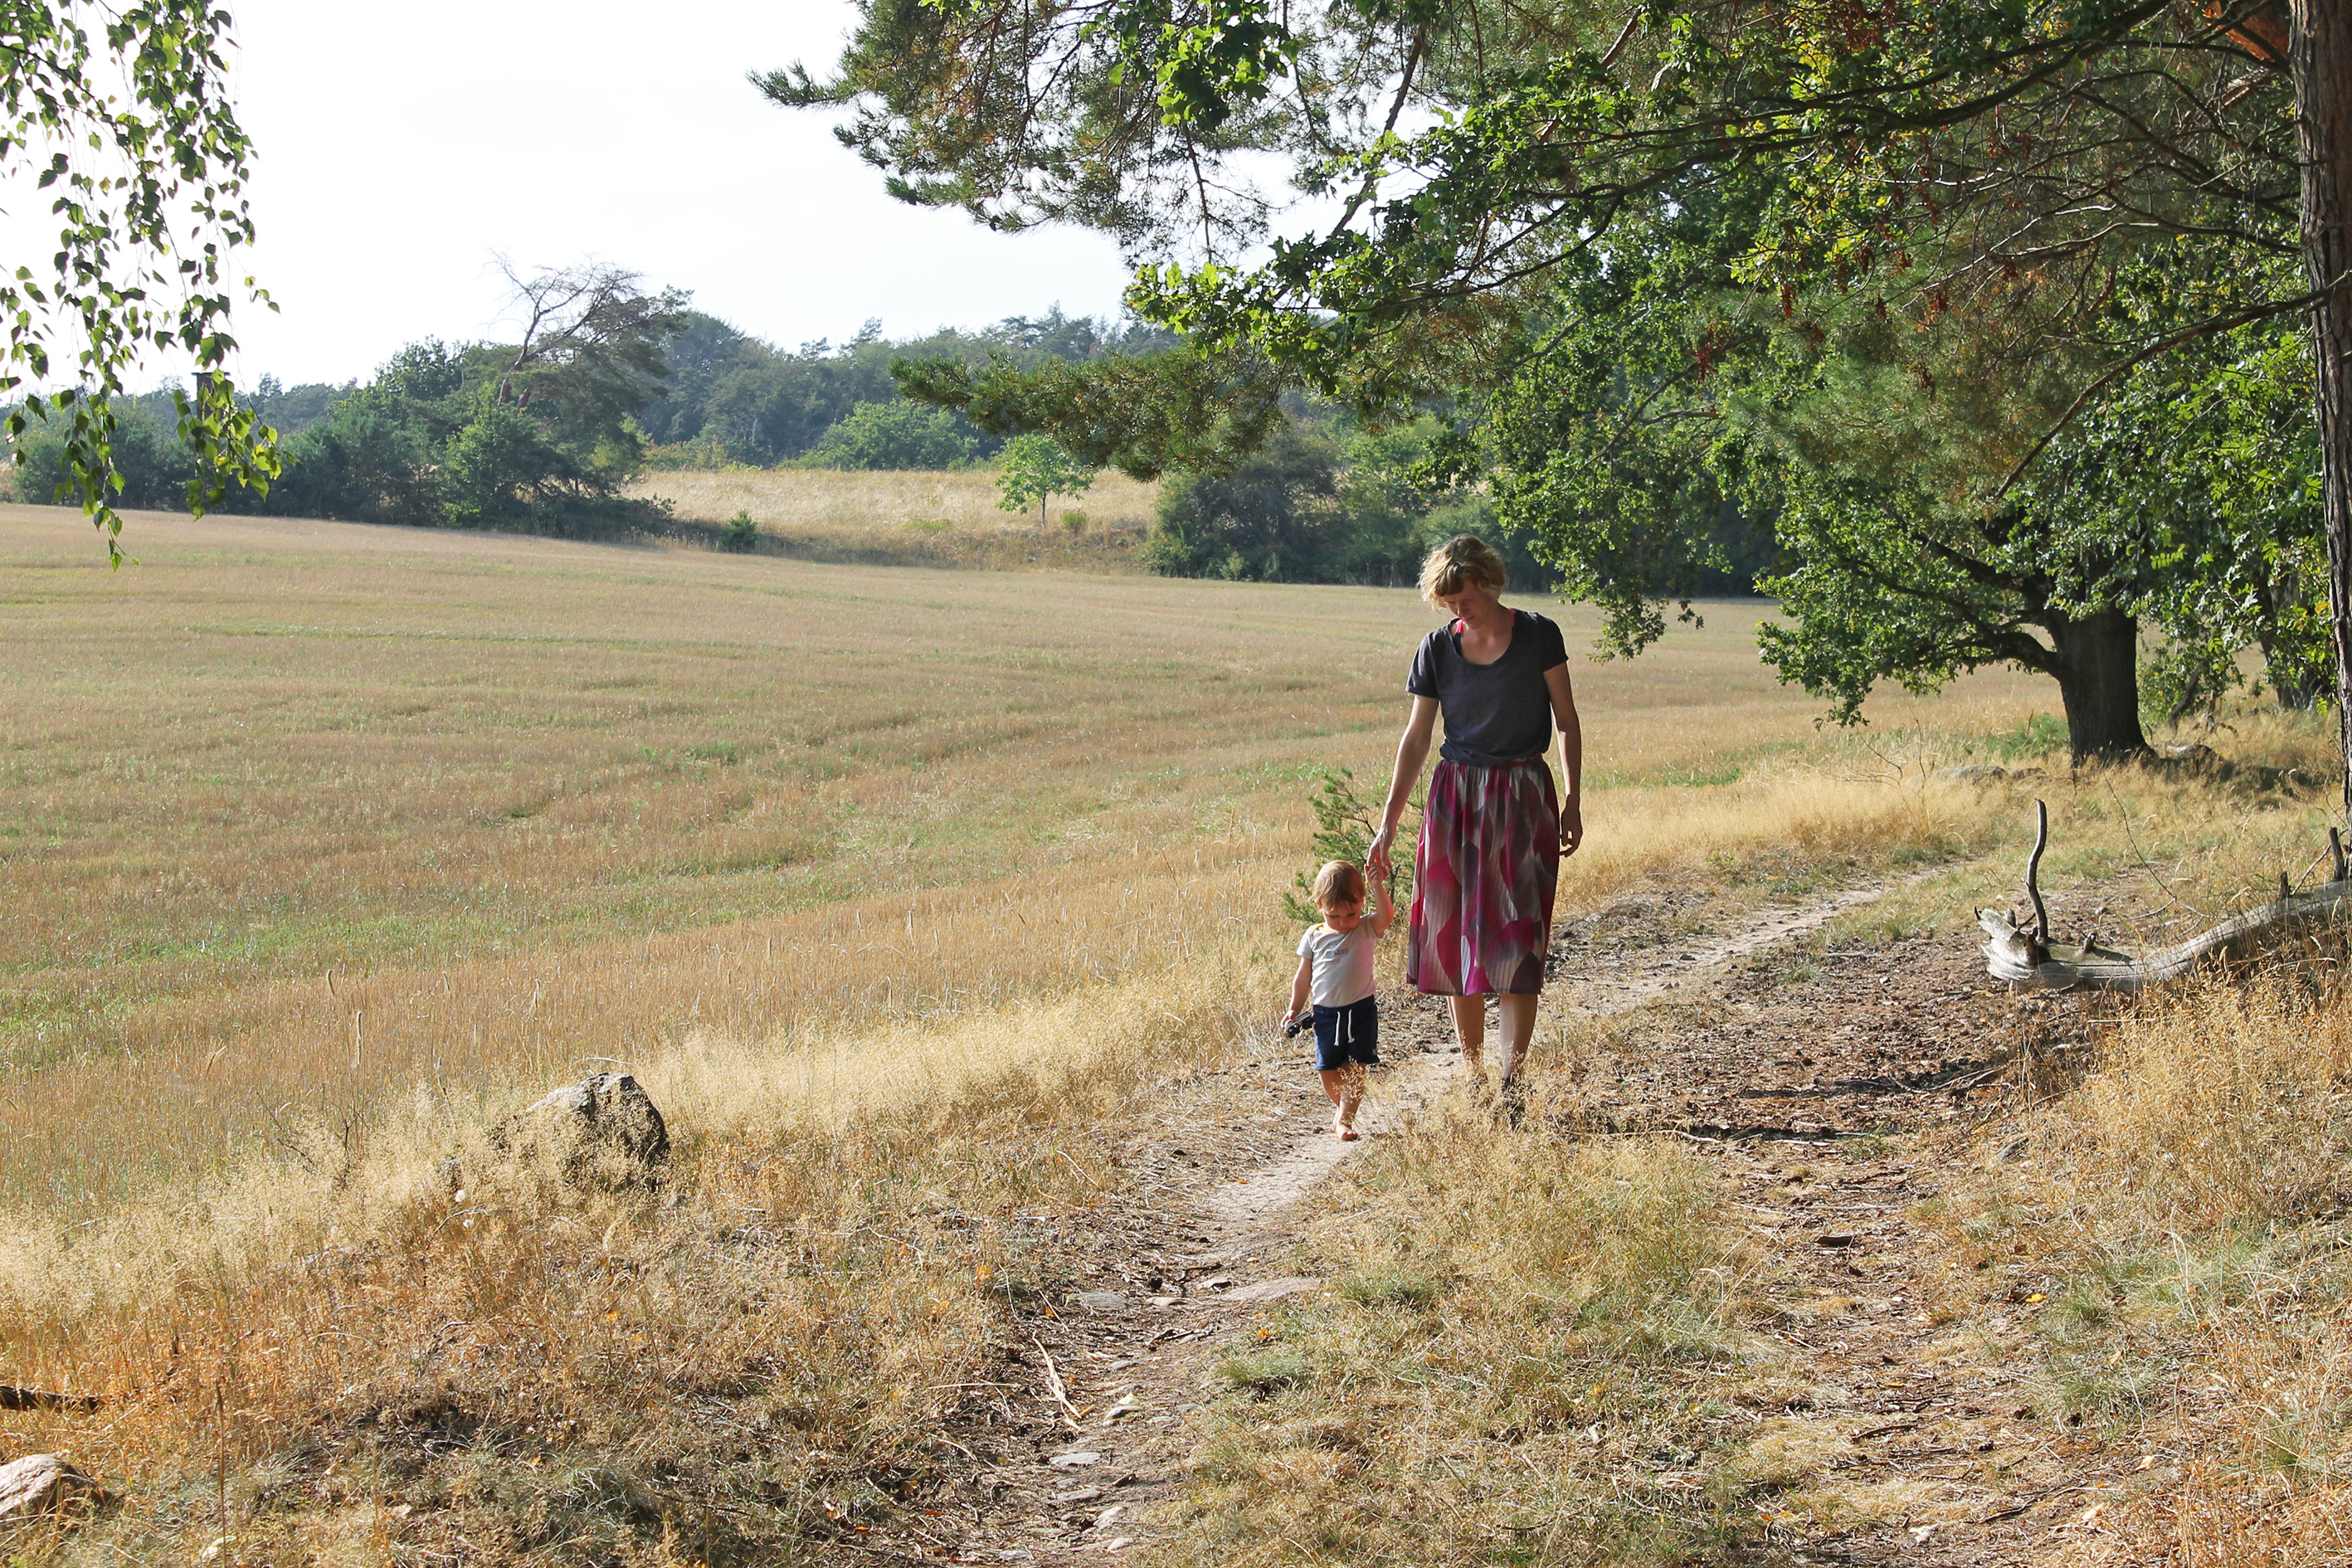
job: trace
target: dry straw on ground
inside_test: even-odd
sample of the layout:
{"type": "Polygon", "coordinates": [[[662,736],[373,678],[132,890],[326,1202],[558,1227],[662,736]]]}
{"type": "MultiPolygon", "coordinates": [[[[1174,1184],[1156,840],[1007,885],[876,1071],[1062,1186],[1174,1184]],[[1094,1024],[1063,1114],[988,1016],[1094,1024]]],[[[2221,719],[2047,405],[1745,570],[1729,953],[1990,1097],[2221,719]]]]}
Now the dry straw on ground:
{"type": "MultiPolygon", "coordinates": [[[[1275,896],[1304,853],[1306,795],[1323,763],[1381,777],[1402,712],[1402,666],[1430,616],[1409,595],[1073,575],[920,573],[340,525],[133,518],[134,568],[111,576],[77,518],[0,510],[14,690],[0,741],[0,1078],[19,1132],[0,1152],[0,1368],[114,1398],[100,1416],[19,1412],[0,1419],[0,1445],[69,1445],[136,1500],[62,1552],[167,1558],[234,1532],[257,1561],[793,1553],[854,1532],[921,1465],[939,1408],[970,1377],[1003,1298],[1055,1278],[1032,1225],[1121,1181],[1116,1149],[1152,1114],[1153,1077],[1219,1058],[1275,995],[1275,896]],[[584,1199],[488,1151],[484,1129],[503,1110],[616,1058],[671,1111],[681,1152],[657,1194],[584,1199]]],[[[1434,1124],[1350,1192],[1360,1316],[1292,1363],[1235,1365],[1277,1400],[1305,1379],[1344,1401],[1332,1424],[1285,1405],[1279,1442],[1232,1434],[1210,1514],[1255,1531],[1287,1485],[1328,1494],[1338,1529],[1381,1540],[1371,1476],[1438,1531],[1594,1525],[1634,1560],[1682,1549],[1774,1464],[1799,1464],[1802,1436],[1630,1504],[1605,1495],[1571,1439],[1588,1401],[1667,1443],[1689,1433],[1677,1361],[1759,1356],[1738,1326],[1738,1261],[1692,1167],[1664,1147],[1538,1148],[1434,1124]],[[1492,1455],[1480,1422],[1530,1424],[1557,1459],[1557,1521],[1508,1521],[1441,1477],[1492,1455]],[[1562,1201],[1522,1213],[1493,1162],[1509,1154],[1562,1201]],[[1528,1377],[1475,1381],[1493,1342],[1526,1348],[1528,1377]],[[1408,1258],[1376,1216],[1391,1193],[1427,1243],[1408,1258]]],[[[2166,812],[2165,863],[2191,900],[2240,894],[2317,809],[2277,792],[2197,816],[2189,786],[2073,774],[2035,750],[2037,684],[1985,677],[1936,704],[1891,701],[1866,739],[1816,736],[1812,704],[1754,666],[1751,606],[1722,606],[1639,664],[1577,667],[1595,784],[1564,915],[1646,880],[1696,882],[1738,898],[2015,843],[2032,794],[2053,795],[2076,869],[2127,856],[2166,812]],[[1926,776],[1942,761],[2039,760],[2041,778],[1980,789],[1926,776]]]]}
{"type": "Polygon", "coordinates": [[[2147,1457],[2119,1500],[2102,1506],[2097,1530],[2071,1530],[2042,1561],[2071,1565],[2159,1562],[2183,1568],[2275,1561],[2338,1562],[2352,1549],[2344,1514],[2352,1489],[2352,1340],[2342,1310],[2352,1295],[2344,1214],[2352,1154],[2352,1026],[2342,1008],[2339,936],[2315,944],[2309,957],[2243,982],[2217,978],[2127,1009],[2090,1077],[2021,1127],[2001,1130],[2010,1156],[1962,1187],[1949,1216],[1962,1264],[2030,1270],[2053,1281],[2032,1329],[2048,1401],[2147,1457]]]}
{"type": "MultiPolygon", "coordinates": [[[[544,1086],[596,1058],[633,1059],[701,1023],[761,1040],[806,1026],[1065,990],[1272,916],[1317,766],[1328,760],[1378,777],[1403,710],[1400,670],[1429,613],[1405,593],[1037,575],[910,573],[351,525],[134,518],[141,568],[110,575],[70,513],[26,508],[0,515],[0,552],[22,587],[5,633],[16,687],[0,760],[1,1052],[10,1089],[60,1110],[0,1148],[0,1189],[81,1215],[188,1165],[234,1162],[289,1104],[339,1118],[421,1080],[448,1091],[544,1086]]],[[[1867,838],[1937,831],[1905,790],[1790,773],[1717,811],[1718,791],[1659,782],[1777,766],[1811,735],[1811,706],[1753,664],[1750,606],[1726,606],[1642,663],[1579,667],[1594,776],[1591,842],[1568,882],[1570,909],[1666,864],[1700,861],[1782,830],[1836,835],[1837,791],[1877,793],[1853,829],[1867,838]]],[[[1988,679],[1945,708],[1964,724],[2013,726],[2030,688],[1988,679]]]]}
{"type": "Polygon", "coordinates": [[[631,488],[634,496],[667,502],[680,521],[716,525],[745,514],[759,527],[761,548],[804,560],[858,564],[1129,573],[1137,571],[1136,548],[1149,531],[1160,487],[1106,470],[1080,495],[1052,498],[1045,507],[1011,513],[1002,509],[995,471],[686,470],[653,472],[631,488]]]}
{"type": "Polygon", "coordinates": [[[929,1434],[976,1376],[1000,1300],[1059,1280],[1065,1262],[1034,1240],[1029,1219],[1087,1203],[1118,1139],[1169,1063],[1214,1061],[1242,1027],[1235,983],[1272,984],[1264,963],[1240,961],[1141,978],[1069,1000],[978,1008],[953,1023],[850,1042],[816,1038],[780,1050],[704,1033],[648,1055],[641,1070],[668,1110],[681,1147],[661,1187],[608,1197],[580,1194],[491,1148],[477,1105],[420,1094],[365,1127],[294,1126],[277,1159],[250,1159],[169,1211],[135,1205],[77,1231],[16,1222],[0,1230],[0,1362],[23,1378],[101,1396],[101,1413],[7,1419],[0,1437],[66,1446],[134,1500],[100,1528],[50,1543],[68,1561],[185,1557],[214,1534],[233,1535],[240,1562],[416,1559],[619,1561],[655,1526],[677,1560],[788,1561],[889,1505],[897,1480],[936,1460],[929,1434]],[[1102,1005],[1132,1021],[1116,1035],[1094,1026],[1102,1005]]]}
{"type": "Polygon", "coordinates": [[[1351,1168],[1314,1241],[1318,1263],[1337,1269],[1337,1306],[1284,1315],[1223,1367],[1228,1384],[1249,1398],[1223,1402],[1201,1454],[1189,1524],[1171,1562],[1262,1565],[1321,1562],[1450,1562],[1483,1559],[1501,1539],[1529,1562],[1677,1563],[1725,1532],[1741,1490],[1657,1457],[1707,1449],[1725,1375],[1769,1363],[1769,1345],[1743,1325],[1744,1243],[1713,1173],[1669,1142],[1562,1141],[1539,1131],[1510,1134],[1454,1101],[1351,1168]]]}

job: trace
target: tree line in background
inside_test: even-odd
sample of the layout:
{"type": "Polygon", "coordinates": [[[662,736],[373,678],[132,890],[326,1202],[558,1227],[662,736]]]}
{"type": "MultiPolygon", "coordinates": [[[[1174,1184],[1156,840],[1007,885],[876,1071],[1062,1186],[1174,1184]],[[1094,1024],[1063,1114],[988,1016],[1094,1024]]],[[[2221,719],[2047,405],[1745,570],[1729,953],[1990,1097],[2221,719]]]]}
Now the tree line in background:
{"type": "MultiPolygon", "coordinates": [[[[280,472],[266,489],[232,485],[214,506],[226,511],[597,536],[659,526],[660,509],[624,490],[649,468],[723,467],[945,469],[1013,458],[1005,489],[1024,508],[1080,489],[1092,468],[1046,436],[990,433],[961,416],[902,395],[892,368],[943,364],[1017,374],[1168,353],[1171,334],[1061,313],[892,342],[872,322],[848,342],[781,350],[613,268],[582,268],[513,278],[515,342],[411,343],[363,384],[282,385],[266,377],[244,402],[257,422],[278,432],[280,472]]],[[[1165,575],[1393,584],[1412,583],[1429,547],[1458,531],[1496,531],[1487,498],[1430,481],[1426,460],[1444,421],[1421,413],[1373,430],[1340,409],[1292,393],[1269,410],[1271,436],[1255,449],[1215,451],[1201,468],[1169,472],[1141,563],[1165,575]]],[[[199,457],[177,437],[172,391],[118,399],[112,455],[121,506],[176,508],[199,473],[199,457]]],[[[18,497],[45,502],[71,489],[64,436],[36,417],[19,440],[18,497]]],[[[1730,563],[1703,585],[1708,593],[1747,593],[1769,555],[1769,535],[1726,511],[1730,563]]],[[[1550,574],[1522,546],[1510,546],[1519,581],[1542,584],[1550,574]]]]}
{"type": "MultiPolygon", "coordinates": [[[[600,535],[659,523],[658,509],[625,497],[623,487],[652,467],[804,466],[857,468],[950,468],[988,459],[1002,444],[953,415],[899,397],[888,370],[894,355],[996,357],[1025,365],[1054,357],[1088,357],[1167,342],[1166,333],[1120,331],[1059,312],[893,343],[872,323],[847,345],[814,342],[787,353],[690,308],[682,293],[647,290],[635,274],[585,266],[510,278],[517,342],[410,343],[364,384],[283,385],[266,376],[243,401],[258,424],[276,429],[280,473],[266,486],[233,485],[213,503],[218,510],[370,521],[600,535]]],[[[199,455],[178,437],[174,388],[112,400],[117,505],[179,507],[201,472],[199,455]]],[[[16,441],[18,497],[44,502],[72,492],[67,431],[35,414],[16,441]]]]}

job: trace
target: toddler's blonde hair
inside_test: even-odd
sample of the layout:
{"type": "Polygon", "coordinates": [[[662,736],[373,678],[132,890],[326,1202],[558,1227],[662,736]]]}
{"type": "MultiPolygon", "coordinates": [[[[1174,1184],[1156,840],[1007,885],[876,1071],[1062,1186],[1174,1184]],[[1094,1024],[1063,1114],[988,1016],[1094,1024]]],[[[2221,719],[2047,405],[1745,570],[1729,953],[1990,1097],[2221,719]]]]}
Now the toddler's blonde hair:
{"type": "Polygon", "coordinates": [[[1460,593],[1466,583],[1480,583],[1499,595],[1507,585],[1507,573],[1500,555],[1487,543],[1475,535],[1459,535],[1433,550],[1424,561],[1418,584],[1423,599],[1434,605],[1441,596],[1450,596],[1460,593]]]}
{"type": "Polygon", "coordinates": [[[1366,885],[1362,868],[1350,862],[1336,860],[1327,863],[1320,868],[1313,883],[1312,899],[1317,907],[1327,909],[1336,903],[1364,903],[1366,895],[1366,885]]]}

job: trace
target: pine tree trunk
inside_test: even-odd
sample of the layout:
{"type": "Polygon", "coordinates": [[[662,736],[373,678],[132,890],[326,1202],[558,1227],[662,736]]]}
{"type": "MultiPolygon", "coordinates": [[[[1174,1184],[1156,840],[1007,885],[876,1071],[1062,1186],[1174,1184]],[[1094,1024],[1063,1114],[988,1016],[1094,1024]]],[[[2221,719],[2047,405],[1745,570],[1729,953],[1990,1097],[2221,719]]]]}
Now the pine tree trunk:
{"type": "Polygon", "coordinates": [[[2140,722],[2137,678],[2138,637],[2136,616],[2112,609],[2077,619],[2053,614],[2044,625],[2053,638],[2052,672],[2059,681],[2074,762],[2125,759],[2148,751],[2140,722]]]}
{"type": "Polygon", "coordinates": [[[2301,164],[2301,232],[2308,279],[2313,288],[2334,290],[2314,311],[2317,423],[2322,454],[2323,516],[2327,548],[2339,742],[2345,752],[2344,805],[2352,816],[2352,288],[2345,281],[2352,268],[2352,0],[2292,0],[2289,60],[2295,88],[2301,164]]]}

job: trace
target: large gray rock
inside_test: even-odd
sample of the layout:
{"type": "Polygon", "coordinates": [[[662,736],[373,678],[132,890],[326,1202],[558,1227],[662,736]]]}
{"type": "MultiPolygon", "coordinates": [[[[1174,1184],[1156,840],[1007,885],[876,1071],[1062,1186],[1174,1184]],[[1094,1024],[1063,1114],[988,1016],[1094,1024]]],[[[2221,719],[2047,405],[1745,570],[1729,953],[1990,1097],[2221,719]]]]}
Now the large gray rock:
{"type": "Polygon", "coordinates": [[[88,1513],[108,1498],[103,1487],[59,1455],[37,1453],[0,1466],[0,1526],[71,1512],[88,1513]]]}
{"type": "Polygon", "coordinates": [[[599,1181],[609,1185],[649,1183],[667,1159],[670,1146],[664,1118],[641,1086],[630,1075],[598,1072],[578,1083],[559,1089],[503,1121],[493,1134],[499,1147],[530,1157],[548,1158],[560,1163],[568,1179],[599,1181]]]}

